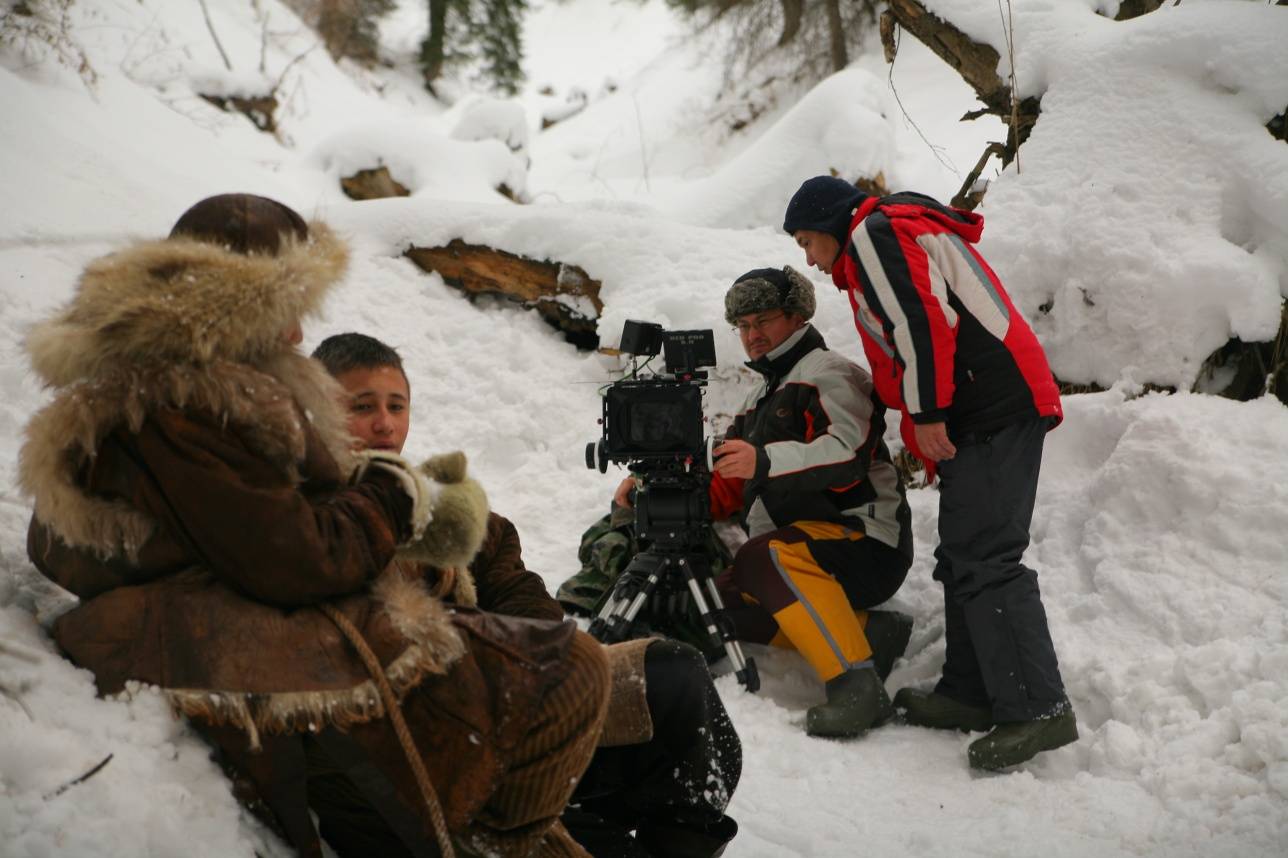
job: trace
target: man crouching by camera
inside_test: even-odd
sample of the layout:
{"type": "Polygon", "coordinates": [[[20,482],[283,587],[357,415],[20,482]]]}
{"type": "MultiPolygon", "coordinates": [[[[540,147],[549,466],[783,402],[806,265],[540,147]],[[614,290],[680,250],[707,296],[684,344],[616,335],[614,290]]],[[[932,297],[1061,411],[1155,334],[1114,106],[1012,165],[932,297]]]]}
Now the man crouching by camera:
{"type": "MultiPolygon", "coordinates": [[[[716,858],[736,833],[737,825],[724,813],[741,773],[741,744],[715,689],[701,654],[685,643],[647,638],[604,647],[612,679],[609,708],[593,759],[581,779],[561,820],[573,838],[596,858],[716,858]]],[[[363,448],[400,452],[410,430],[411,390],[398,353],[383,342],[364,334],[346,333],[326,338],[313,353],[348,392],[348,430],[363,448]]],[[[423,577],[434,593],[446,602],[478,607],[487,612],[544,620],[563,620],[564,609],[547,591],[542,578],[524,566],[518,534],[511,521],[490,512],[484,544],[467,568],[445,570],[401,560],[408,573],[423,577]]]]}
{"type": "Polygon", "coordinates": [[[910,638],[911,618],[894,612],[866,610],[889,599],[903,583],[913,555],[909,513],[904,492],[884,441],[884,408],[873,400],[873,383],[867,371],[829,349],[810,321],[816,306],[812,283],[793,268],[752,270],[741,276],[726,293],[726,320],[736,328],[752,369],[763,377],[715,452],[717,481],[743,480],[743,514],[749,537],[719,581],[740,640],[793,646],[811,665],[825,685],[827,702],[807,710],[806,730],[811,736],[854,737],[889,720],[895,713],[882,683],[910,638]]]}

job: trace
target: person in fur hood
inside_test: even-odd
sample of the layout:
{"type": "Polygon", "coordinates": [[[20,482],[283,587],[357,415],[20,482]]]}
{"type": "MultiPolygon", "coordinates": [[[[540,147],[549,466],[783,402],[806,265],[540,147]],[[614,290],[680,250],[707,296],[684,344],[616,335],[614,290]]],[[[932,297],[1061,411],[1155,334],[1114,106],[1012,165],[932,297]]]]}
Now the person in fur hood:
{"type": "MultiPolygon", "coordinates": [[[[487,533],[487,501],[456,453],[414,467],[390,450],[354,451],[334,379],[298,350],[301,319],[316,310],[347,267],[347,247],[328,229],[263,196],[232,194],[203,199],[183,215],[166,240],[143,242],[88,264],[68,305],[31,332],[26,344],[33,367],[53,393],[52,401],[30,420],[20,458],[20,485],[35,503],[27,550],[37,569],[81,600],[52,624],[55,640],[74,662],[92,671],[101,694],[121,693],[131,681],[152,684],[219,749],[242,799],[252,803],[303,856],[323,853],[308,807],[343,772],[342,787],[360,793],[401,841],[383,855],[585,855],[556,821],[595,747],[608,695],[607,669],[600,645],[568,623],[513,619],[444,604],[391,563],[399,549],[445,570],[467,565],[487,533]]],[[[321,826],[341,856],[374,854],[362,820],[334,801],[316,808],[321,826]]]]}

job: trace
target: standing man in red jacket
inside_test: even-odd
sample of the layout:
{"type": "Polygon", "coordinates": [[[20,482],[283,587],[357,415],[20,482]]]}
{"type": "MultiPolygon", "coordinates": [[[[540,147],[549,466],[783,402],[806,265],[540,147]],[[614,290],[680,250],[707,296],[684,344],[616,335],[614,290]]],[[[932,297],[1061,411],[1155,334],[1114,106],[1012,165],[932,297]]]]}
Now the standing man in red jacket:
{"type": "Polygon", "coordinates": [[[904,442],[940,480],[939,544],[934,578],[945,588],[946,652],[943,675],[932,692],[902,689],[893,701],[910,723],[937,728],[992,731],[968,748],[971,767],[992,770],[1017,764],[1077,739],[1076,721],[1062,683],[1035,572],[1020,561],[1028,543],[1044,437],[1062,418],[1058,391],[1039,342],[974,244],[982,233],[982,216],[948,207],[917,193],[870,197],[839,178],[820,176],[806,181],[789,202],[783,227],[805,252],[807,263],[831,275],[837,287],[847,292],[880,400],[888,407],[901,409],[904,442]]]}

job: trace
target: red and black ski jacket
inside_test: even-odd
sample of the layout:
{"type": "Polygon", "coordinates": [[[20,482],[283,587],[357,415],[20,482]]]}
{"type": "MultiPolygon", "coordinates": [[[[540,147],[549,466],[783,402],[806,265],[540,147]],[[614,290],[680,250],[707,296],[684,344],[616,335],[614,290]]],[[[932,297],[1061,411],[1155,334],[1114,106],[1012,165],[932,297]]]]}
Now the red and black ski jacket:
{"type": "Polygon", "coordinates": [[[1059,393],[1040,343],[1009,297],[996,274],[974,247],[983,230],[983,216],[945,206],[921,194],[903,193],[880,198],[870,197],[856,210],[845,249],[832,270],[835,285],[848,293],[856,323],[881,402],[904,413],[903,440],[920,457],[909,423],[946,422],[950,437],[958,439],[969,433],[986,433],[1027,418],[1052,417],[1052,427],[1062,419],[1059,393]]]}

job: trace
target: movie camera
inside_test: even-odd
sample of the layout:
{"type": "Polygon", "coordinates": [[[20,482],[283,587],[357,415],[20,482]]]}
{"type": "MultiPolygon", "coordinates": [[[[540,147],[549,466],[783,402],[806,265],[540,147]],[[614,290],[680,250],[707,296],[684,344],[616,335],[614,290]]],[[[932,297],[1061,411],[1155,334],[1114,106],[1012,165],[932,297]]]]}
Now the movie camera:
{"type": "Polygon", "coordinates": [[[713,440],[705,436],[702,398],[708,375],[701,368],[716,365],[712,330],[666,331],[658,324],[628,320],[623,327],[620,351],[633,357],[628,376],[608,386],[603,396],[602,438],[586,446],[586,467],[606,472],[609,462],[626,465],[640,481],[634,500],[636,538],[641,548],[628,565],[588,631],[600,641],[611,644],[630,637],[642,609],[655,597],[686,590],[712,642],[725,648],[739,681],[751,692],[759,688],[755,661],[744,657],[714,581],[706,548],[711,526],[709,487],[711,478],[713,440]],[[662,352],[666,373],[645,374],[648,363],[662,352]]]}

